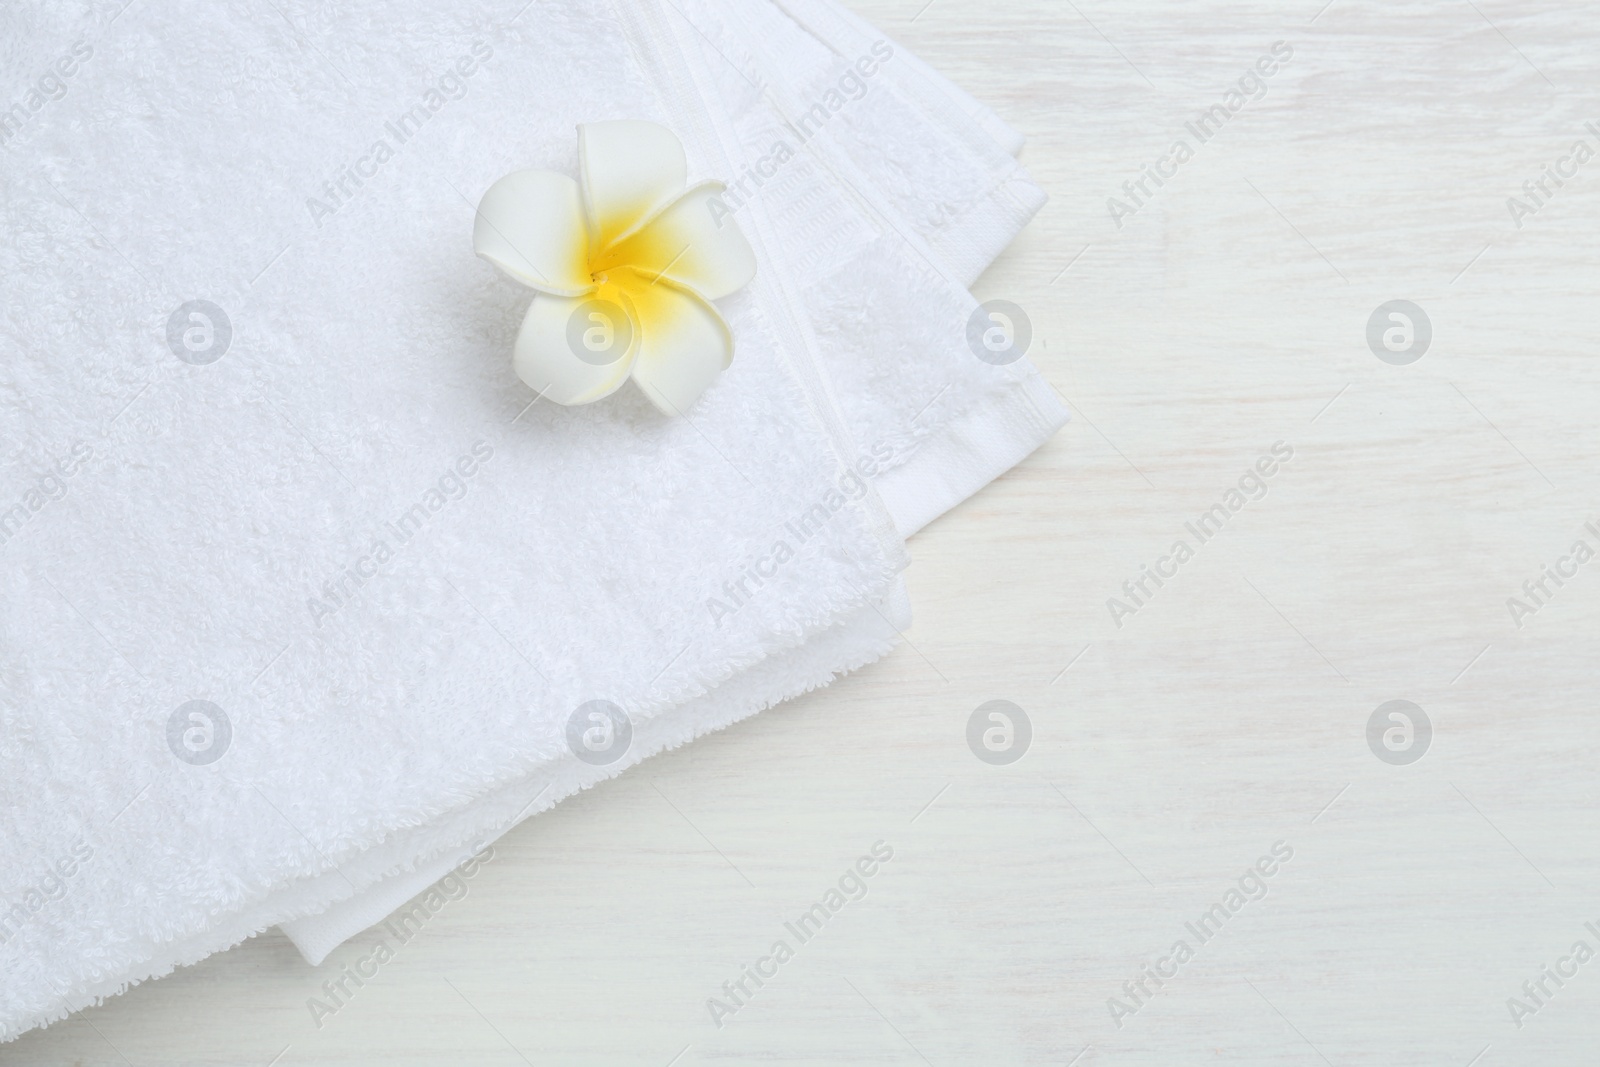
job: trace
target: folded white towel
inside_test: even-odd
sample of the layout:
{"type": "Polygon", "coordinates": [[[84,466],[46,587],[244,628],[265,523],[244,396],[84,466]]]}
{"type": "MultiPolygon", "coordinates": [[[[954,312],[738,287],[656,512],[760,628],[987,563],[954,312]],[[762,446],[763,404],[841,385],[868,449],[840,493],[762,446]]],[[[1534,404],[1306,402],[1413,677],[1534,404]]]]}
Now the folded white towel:
{"type": "MultiPolygon", "coordinates": [[[[1065,418],[1058,401],[1025,360],[1003,368],[976,359],[963,329],[976,304],[909,224],[884,205],[874,212],[875,190],[861,183],[866,167],[848,169],[852,181],[827,167],[841,153],[856,153],[868,167],[896,145],[850,138],[841,146],[801,137],[778,101],[793,97],[795,76],[784,64],[760,65],[724,12],[678,5],[677,10],[695,21],[693,32],[678,35],[696,74],[717,101],[710,114],[724,116],[737,152],[730,173],[763,175],[759,189],[750,182],[749,206],[770,215],[784,276],[794,278],[835,395],[843,400],[859,470],[882,486],[903,537],[955,505],[1036,448],[1065,418]],[[794,151],[774,167],[775,143],[794,151]],[[770,93],[746,92],[752,86],[768,86],[770,93]]],[[[378,867],[417,864],[318,914],[284,924],[283,929],[314,965],[334,948],[425,889],[459,861],[464,833],[430,825],[396,840],[362,862],[378,867]]],[[[480,802],[485,818],[472,824],[480,840],[492,839],[566,793],[538,775],[505,795],[480,802]]],[[[825,675],[837,658],[819,655],[816,639],[768,666],[797,682],[825,675]]],[[[869,611],[828,642],[867,650],[886,647],[889,620],[869,611]]],[[[688,723],[658,741],[663,747],[723,719],[706,713],[710,698],[661,714],[654,724],[688,723]]],[[[965,178],[958,158],[940,173],[927,175],[931,195],[965,178]]],[[[999,247],[1012,236],[973,226],[969,232],[981,245],[999,247]]],[[[725,702],[730,686],[769,683],[748,677],[728,682],[712,697],[725,702]]],[[[905,626],[897,608],[885,614],[905,626]]],[[[744,200],[731,198],[740,214],[744,200]]]]}
{"type": "Polygon", "coordinates": [[[507,353],[526,295],[472,256],[468,242],[476,194],[501,174],[525,165],[572,171],[576,123],[624,115],[651,118],[681,130],[697,176],[715,173],[711,154],[634,55],[650,47],[603,5],[569,4],[534,23],[499,27],[487,4],[436,12],[367,4],[345,51],[293,81],[304,47],[286,25],[236,23],[204,6],[146,11],[135,32],[103,31],[85,76],[102,80],[31,131],[25,148],[41,173],[7,171],[5,276],[16,307],[47,330],[8,328],[6,423],[40,466],[82,442],[93,450],[62,499],[37,512],[8,540],[5,609],[7,900],[16,901],[82,838],[95,848],[62,897],[17,917],[3,950],[8,1034],[349,894],[380,872],[337,866],[537,769],[564,765],[582,782],[564,730],[574,708],[603,697],[642,724],[883,601],[902,562],[892,526],[869,494],[830,512],[750,603],[717,621],[704,608],[816,503],[837,499],[846,462],[774,286],[775,270],[723,305],[738,338],[738,358],[686,420],[664,420],[631,391],[583,410],[539,406],[511,374],[507,353]],[[154,343],[168,314],[193,296],[228,305],[233,338],[222,360],[196,367],[154,343]],[[167,747],[169,719],[195,698],[217,704],[232,723],[231,749],[216,764],[186,766],[167,747]],[[394,156],[323,218],[303,206],[358,153],[387,137],[394,156]],[[444,76],[465,91],[424,121],[393,116],[396,100],[423,109],[444,76]],[[238,69],[241,56],[273,57],[263,70],[238,69]]]}
{"type": "MultiPolygon", "coordinates": [[[[30,477],[8,484],[4,608],[0,608],[3,836],[0,1037],[8,1037],[267,928],[348,901],[384,912],[380,889],[645,755],[723,725],[882,655],[905,620],[895,522],[854,469],[862,429],[840,417],[820,366],[826,321],[771,252],[783,233],[759,203],[740,215],[762,257],[756,284],[722,303],[738,340],[738,358],[685,420],[664,420],[630,391],[581,410],[539,405],[511,374],[507,353],[526,295],[469,254],[475,197],[501,173],[527,166],[574,171],[573,126],[609,117],[651,117],[685,138],[695,176],[732,176],[737,117],[712,106],[674,16],[654,4],[562,3],[525,16],[480,2],[451,6],[358,4],[326,19],[240,25],[200,4],[140,10],[138,20],[42,13],[32,27],[40,54],[80,37],[92,47],[72,89],[7,145],[31,165],[0,170],[0,271],[11,298],[0,333],[19,354],[0,373],[0,427],[30,477]],[[567,745],[572,712],[595,698],[618,703],[633,721],[633,746],[617,764],[592,766],[567,745]],[[712,619],[704,605],[782,539],[794,552],[736,611],[712,619]]],[[[916,471],[938,437],[919,433],[895,470],[916,471]]],[[[914,347],[871,354],[887,364],[921,358],[914,347]]]]}

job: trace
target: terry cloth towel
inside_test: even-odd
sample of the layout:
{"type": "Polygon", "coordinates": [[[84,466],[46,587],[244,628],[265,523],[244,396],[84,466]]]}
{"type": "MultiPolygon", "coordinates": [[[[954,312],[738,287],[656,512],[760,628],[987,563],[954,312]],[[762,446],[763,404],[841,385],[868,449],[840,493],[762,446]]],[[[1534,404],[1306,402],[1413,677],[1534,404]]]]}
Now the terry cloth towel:
{"type": "MultiPolygon", "coordinates": [[[[846,401],[858,472],[890,486],[889,502],[903,536],[953,506],[1038,446],[1066,417],[1049,389],[1025,360],[1003,368],[974,359],[963,326],[977,305],[919,233],[889,207],[873,210],[874,190],[860,187],[867,166],[850,170],[854,185],[813,156],[857,153],[868,166],[899,150],[899,143],[849,139],[842,148],[823,149],[823,141],[801,144],[779,102],[794,93],[787,67],[761,67],[715,11],[677,4],[674,9],[695,20],[692,34],[680,32],[686,60],[702,82],[702,94],[716,102],[710,113],[730,117],[722,132],[734,140],[734,174],[746,173],[771,157],[774,138],[796,150],[752,195],[770,217],[788,276],[796,278],[808,323],[822,341],[820,358],[837,396],[846,401]],[[771,92],[746,92],[764,84],[771,92]]],[[[320,963],[332,949],[424,890],[461,860],[463,849],[432,846],[433,855],[318,914],[285,924],[284,929],[312,964],[320,963]]],[[[489,841],[541,807],[548,781],[538,776],[492,802],[502,821],[482,836],[489,841]]],[[[387,843],[380,866],[425,853],[439,837],[438,826],[387,843]]],[[[935,194],[968,181],[963,164],[986,165],[987,153],[969,161],[954,159],[927,180],[935,194]]],[[[999,248],[1011,236],[968,223],[968,232],[982,245],[999,248]]],[[[786,655],[797,672],[818,652],[809,645],[786,655]]],[[[658,717],[656,725],[698,715],[698,709],[687,705],[658,717]]],[[[1009,177],[995,186],[1001,199],[1020,178],[1013,160],[1009,177]]]]}
{"type": "Polygon", "coordinates": [[[386,841],[541,772],[559,797],[608,772],[575,759],[565,732],[574,709],[601,698],[626,711],[647,751],[660,713],[717,692],[698,719],[673,724],[692,737],[883,653],[902,548],[881,505],[848,470],[844,439],[768,259],[750,289],[725,301],[739,356],[685,420],[663,419],[632,390],[579,410],[534,403],[507,359],[526,293],[472,256],[469,240],[476,196],[500,175],[528,165],[574,173],[576,124],[614,117],[652,118],[681,133],[696,177],[724,169],[689,100],[647,68],[650,43],[605,3],[566,3],[526,22],[489,5],[367,5],[344,11],[338,25],[236,22],[203,4],[157,7],[55,27],[48,40],[95,42],[71,92],[13,142],[4,180],[7,369],[1,389],[13,501],[1,616],[5,868],[4,1033],[9,1035],[350,895],[387,872],[359,862],[386,841]],[[754,598],[713,626],[703,606],[820,501],[828,512],[754,598]],[[210,329],[231,334],[220,360],[196,366],[167,344],[168,317],[193,299],[211,300],[210,329]],[[812,671],[721,685],[820,635],[812,671]],[[323,190],[379,140],[391,147],[381,167],[336,201],[323,190]]]}
{"type": "Polygon", "coordinates": [[[11,13],[39,54],[87,44],[71,90],[11,138],[4,172],[0,271],[12,295],[0,331],[17,355],[0,377],[0,416],[10,481],[1,637],[9,657],[0,685],[4,924],[0,1034],[8,1037],[280,922],[318,913],[641,758],[811,687],[886,652],[906,616],[894,575],[903,561],[888,514],[851,466],[854,443],[818,370],[816,332],[770,251],[774,227],[753,207],[747,224],[763,264],[753,289],[725,302],[740,355],[685,422],[665,422],[627,391],[591,409],[532,407],[505,358],[525,294],[469,256],[473,197],[503,172],[528,165],[574,170],[573,125],[610,117],[650,117],[680,131],[696,174],[726,173],[730,158],[662,11],[571,2],[541,11],[538,29],[484,3],[440,11],[387,4],[276,26],[238,26],[201,7],[100,16],[40,8],[11,13]],[[737,614],[709,626],[705,596],[747,569],[794,516],[835,497],[846,500],[737,614]],[[622,705],[637,733],[627,761],[597,769],[574,759],[564,731],[573,708],[599,696],[622,705]],[[196,365],[166,335],[172,312],[195,298],[226,304],[221,359],[196,365]],[[390,152],[352,191],[346,161],[382,140],[390,152]]]}

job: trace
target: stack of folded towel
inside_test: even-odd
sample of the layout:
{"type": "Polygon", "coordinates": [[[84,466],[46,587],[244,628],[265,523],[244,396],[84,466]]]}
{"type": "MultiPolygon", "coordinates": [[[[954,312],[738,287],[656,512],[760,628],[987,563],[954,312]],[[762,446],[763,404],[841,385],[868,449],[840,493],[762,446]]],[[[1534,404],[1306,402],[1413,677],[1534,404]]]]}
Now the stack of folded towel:
{"type": "Polygon", "coordinates": [[[8,461],[0,489],[0,843],[0,1040],[281,925],[313,964],[512,825],[645,758],[760,711],[886,654],[908,622],[904,539],[1025,457],[1066,419],[1053,393],[1018,351],[982,343],[991,322],[965,289],[1044,201],[1013,158],[1021,138],[902,48],[827,0],[472,0],[459,4],[288,5],[272,20],[194,2],[101,12],[35,2],[10,11],[3,103],[15,96],[0,173],[0,272],[9,295],[0,323],[0,440],[8,461]],[[736,358],[681,418],[663,416],[635,389],[571,409],[544,402],[513,373],[510,355],[529,293],[472,255],[475,204],[499,176],[524,168],[578,173],[576,126],[616,119],[659,122],[685,143],[690,179],[716,178],[758,261],[753,283],[716,303],[735,336],[736,358]],[[32,94],[42,73],[64,92],[32,94]]]}

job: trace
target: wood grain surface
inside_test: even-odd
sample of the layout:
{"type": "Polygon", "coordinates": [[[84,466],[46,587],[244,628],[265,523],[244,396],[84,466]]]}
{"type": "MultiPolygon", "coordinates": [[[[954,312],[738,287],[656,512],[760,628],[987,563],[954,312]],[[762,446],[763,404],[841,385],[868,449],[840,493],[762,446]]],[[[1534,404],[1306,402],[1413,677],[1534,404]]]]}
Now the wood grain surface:
{"type": "Polygon", "coordinates": [[[1578,1065],[1600,1056],[1600,728],[1596,717],[1600,560],[1578,562],[1575,542],[1600,550],[1600,370],[1596,363],[1600,158],[1579,164],[1576,142],[1600,152],[1600,5],[1531,0],[1212,2],[1073,0],[856,0],[858,10],[1028,134],[1023,159],[1053,200],[976,288],[1028,311],[1038,366],[1069,400],[1075,420],[1045,449],[912,541],[915,625],[899,652],[833,686],[645,765],[518,828],[453,899],[329,1017],[314,1020],[307,1001],[369,951],[382,930],[358,937],[314,970],[275,932],[2,1047],[0,1065],[432,1065],[967,1064],[1578,1065]],[[983,762],[967,747],[968,718],[989,700],[1014,701],[1032,724],[1026,755],[1007,766],[983,762]],[[1369,345],[1368,320],[1397,299],[1422,309],[1432,338],[1412,363],[1382,345],[1369,345]],[[788,928],[877,846],[864,891],[803,941],[788,928]],[[1431,725],[1396,754],[1381,739],[1391,700],[1412,701],[1431,725]],[[1250,98],[1204,140],[1186,127],[1242,82],[1250,98]],[[1290,56],[1251,82],[1277,41],[1290,56]]]}

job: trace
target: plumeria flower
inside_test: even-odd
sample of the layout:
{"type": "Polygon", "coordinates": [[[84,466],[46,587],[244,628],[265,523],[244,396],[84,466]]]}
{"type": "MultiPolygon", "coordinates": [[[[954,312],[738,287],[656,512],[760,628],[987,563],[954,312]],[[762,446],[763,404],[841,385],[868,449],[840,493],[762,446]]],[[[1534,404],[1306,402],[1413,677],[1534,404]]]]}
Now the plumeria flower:
{"type": "Polygon", "coordinates": [[[564,405],[587,404],[611,394],[630,376],[655,406],[667,414],[682,414],[732,360],[734,339],[713,302],[745,286],[755,274],[755,254],[719,199],[726,186],[709,180],[688,186],[684,146],[670,130],[649,121],[620,120],[578,126],[580,180],[544,170],[520,170],[495,181],[479,203],[474,233],[474,250],[513,278],[536,291],[515,343],[514,366],[519,378],[541,395],[564,405]]]}

